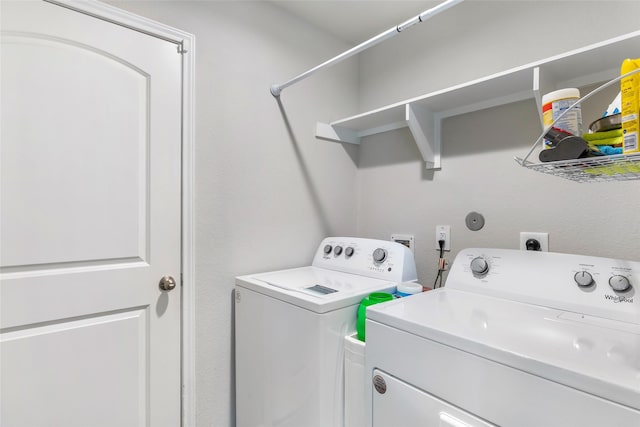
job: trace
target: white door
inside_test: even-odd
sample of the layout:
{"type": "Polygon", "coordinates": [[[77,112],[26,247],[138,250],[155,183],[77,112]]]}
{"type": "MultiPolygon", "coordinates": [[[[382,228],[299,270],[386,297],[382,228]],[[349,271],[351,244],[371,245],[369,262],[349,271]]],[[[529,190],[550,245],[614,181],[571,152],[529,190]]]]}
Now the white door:
{"type": "Polygon", "coordinates": [[[160,277],[168,275],[180,282],[181,142],[181,57],[176,44],[57,5],[38,1],[15,2],[1,1],[2,44],[1,48],[0,303],[0,425],[9,427],[30,426],[88,427],[180,426],[180,285],[168,293],[159,289],[160,277]]]}

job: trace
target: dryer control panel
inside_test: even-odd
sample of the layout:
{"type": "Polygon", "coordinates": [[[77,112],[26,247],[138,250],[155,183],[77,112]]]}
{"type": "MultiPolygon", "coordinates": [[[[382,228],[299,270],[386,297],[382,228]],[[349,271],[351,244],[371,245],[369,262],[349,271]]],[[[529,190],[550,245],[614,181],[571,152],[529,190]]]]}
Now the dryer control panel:
{"type": "Polygon", "coordinates": [[[413,281],[417,280],[416,268],[413,253],[405,246],[396,242],[380,240],[350,237],[328,237],[323,240],[317,250],[312,265],[316,267],[374,278],[382,279],[397,282],[413,281]]]}
{"type": "Polygon", "coordinates": [[[455,259],[445,287],[492,295],[503,298],[565,310],[577,313],[640,324],[640,298],[637,294],[640,290],[640,262],[589,256],[544,252],[497,249],[486,249],[472,248],[461,251],[455,259]]]}

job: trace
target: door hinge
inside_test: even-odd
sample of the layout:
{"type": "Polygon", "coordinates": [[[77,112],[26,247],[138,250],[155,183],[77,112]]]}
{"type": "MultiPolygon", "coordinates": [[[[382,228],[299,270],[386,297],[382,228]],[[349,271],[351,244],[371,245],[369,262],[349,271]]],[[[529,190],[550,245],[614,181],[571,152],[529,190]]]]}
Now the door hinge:
{"type": "Polygon", "coordinates": [[[184,47],[182,43],[177,45],[177,53],[182,54],[184,54],[188,52],[184,47]]]}

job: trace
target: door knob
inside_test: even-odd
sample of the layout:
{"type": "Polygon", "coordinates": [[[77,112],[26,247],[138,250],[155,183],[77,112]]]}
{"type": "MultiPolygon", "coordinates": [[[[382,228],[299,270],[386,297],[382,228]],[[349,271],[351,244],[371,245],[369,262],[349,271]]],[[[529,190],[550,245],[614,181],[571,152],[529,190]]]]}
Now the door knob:
{"type": "Polygon", "coordinates": [[[176,283],[175,279],[171,276],[163,276],[160,281],[159,284],[159,288],[164,291],[170,291],[174,289],[176,285],[176,283]]]}

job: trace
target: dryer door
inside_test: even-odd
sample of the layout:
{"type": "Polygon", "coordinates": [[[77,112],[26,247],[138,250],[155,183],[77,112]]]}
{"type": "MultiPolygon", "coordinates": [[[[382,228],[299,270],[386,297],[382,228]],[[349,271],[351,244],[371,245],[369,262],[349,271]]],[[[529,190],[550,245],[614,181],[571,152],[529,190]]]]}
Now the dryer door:
{"type": "Polygon", "coordinates": [[[384,372],[376,369],[373,378],[374,385],[373,390],[373,427],[394,427],[398,426],[411,427],[495,427],[495,425],[487,422],[471,414],[451,405],[384,372]]]}

